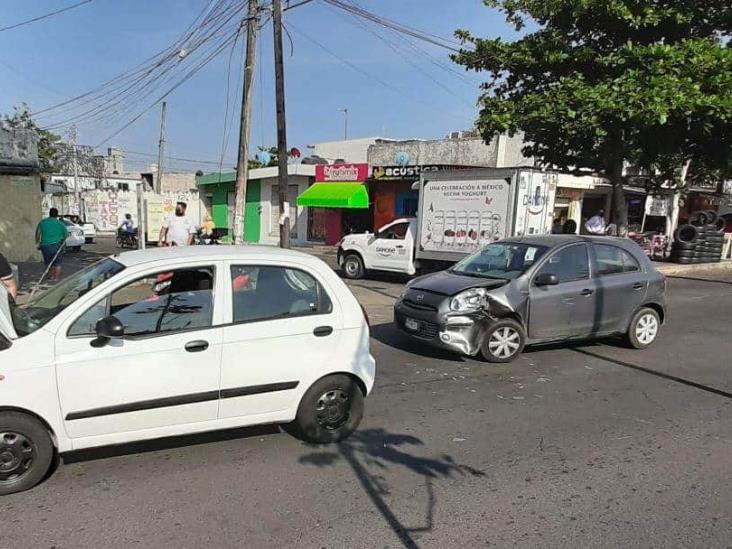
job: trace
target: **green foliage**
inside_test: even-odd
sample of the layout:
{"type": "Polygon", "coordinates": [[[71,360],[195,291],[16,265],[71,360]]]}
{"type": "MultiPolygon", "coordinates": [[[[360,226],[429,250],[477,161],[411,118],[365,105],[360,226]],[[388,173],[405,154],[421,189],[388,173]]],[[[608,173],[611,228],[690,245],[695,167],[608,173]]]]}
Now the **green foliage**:
{"type": "Polygon", "coordinates": [[[732,27],[732,3],[715,0],[485,0],[486,6],[500,10],[517,29],[536,28],[512,43],[499,39],[481,39],[461,30],[456,33],[469,47],[453,58],[470,70],[489,72],[491,78],[484,86],[478,127],[486,141],[501,132],[524,131],[528,144],[523,152],[546,164],[569,170],[580,168],[608,175],[618,184],[623,160],[659,174],[659,179],[677,177],[681,167],[689,160],[702,171],[732,175],[732,51],[728,44],[732,27]]]}
{"type": "Polygon", "coordinates": [[[19,107],[15,107],[13,116],[3,115],[3,121],[11,128],[19,128],[35,130],[39,137],[38,142],[38,151],[40,167],[42,173],[52,173],[56,171],[56,159],[58,155],[58,149],[61,138],[53,132],[46,130],[40,128],[32,118],[28,105],[24,103],[19,107]]]}

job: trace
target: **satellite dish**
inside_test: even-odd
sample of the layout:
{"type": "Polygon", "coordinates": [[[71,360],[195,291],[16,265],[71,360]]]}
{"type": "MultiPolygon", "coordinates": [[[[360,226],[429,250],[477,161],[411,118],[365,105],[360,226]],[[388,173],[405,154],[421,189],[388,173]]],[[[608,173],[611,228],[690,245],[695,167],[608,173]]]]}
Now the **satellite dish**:
{"type": "Polygon", "coordinates": [[[265,165],[269,164],[271,160],[271,156],[269,152],[267,151],[259,151],[256,155],[256,159],[261,163],[265,165]]]}
{"type": "Polygon", "coordinates": [[[404,166],[408,165],[410,161],[410,157],[408,153],[403,151],[402,152],[398,152],[395,156],[395,163],[400,166],[404,166]]]}

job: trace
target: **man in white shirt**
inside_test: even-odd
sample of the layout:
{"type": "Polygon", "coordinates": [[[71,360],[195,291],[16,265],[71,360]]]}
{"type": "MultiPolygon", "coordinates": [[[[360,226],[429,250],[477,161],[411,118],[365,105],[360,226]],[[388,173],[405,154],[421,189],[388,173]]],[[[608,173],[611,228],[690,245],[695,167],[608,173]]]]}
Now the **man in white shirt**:
{"type": "Polygon", "coordinates": [[[184,246],[191,245],[193,241],[193,236],[196,232],[195,224],[185,216],[187,205],[183,202],[178,202],[176,205],[175,213],[167,217],[164,222],[160,232],[158,244],[159,247],[166,246],[184,246]]]}
{"type": "Polygon", "coordinates": [[[598,235],[604,235],[606,230],[606,222],[604,218],[604,211],[600,210],[596,215],[587,220],[585,224],[586,229],[589,234],[598,235]]]}

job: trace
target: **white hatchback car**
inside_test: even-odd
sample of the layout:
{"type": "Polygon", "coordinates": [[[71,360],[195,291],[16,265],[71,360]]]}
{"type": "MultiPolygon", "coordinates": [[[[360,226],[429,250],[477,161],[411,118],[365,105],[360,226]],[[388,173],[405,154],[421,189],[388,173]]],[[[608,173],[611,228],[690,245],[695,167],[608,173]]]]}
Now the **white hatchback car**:
{"type": "Polygon", "coordinates": [[[365,313],[347,287],[325,263],[307,254],[273,248],[209,246],[168,248],[128,252],[99,261],[21,306],[0,295],[0,495],[32,488],[47,474],[54,453],[105,445],[255,424],[285,424],[286,431],[314,443],[338,442],[351,434],[361,421],[365,397],[374,386],[375,362],[369,351],[369,328],[365,313]]]}

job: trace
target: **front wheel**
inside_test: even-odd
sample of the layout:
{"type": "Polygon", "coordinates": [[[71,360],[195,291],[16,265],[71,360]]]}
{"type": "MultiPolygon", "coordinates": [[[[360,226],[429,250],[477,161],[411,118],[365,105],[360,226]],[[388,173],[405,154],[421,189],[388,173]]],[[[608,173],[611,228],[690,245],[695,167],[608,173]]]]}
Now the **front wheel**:
{"type": "Polygon", "coordinates": [[[505,319],[499,321],[492,325],[484,335],[481,347],[481,354],[488,362],[495,363],[507,363],[513,361],[522,351],[524,347],[526,336],[523,327],[516,321],[509,319],[505,319]]]}
{"type": "Polygon", "coordinates": [[[649,308],[642,308],[633,316],[626,334],[626,339],[630,346],[636,349],[645,349],[654,343],[660,331],[661,322],[659,314],[653,309],[649,308]]]}
{"type": "Polygon", "coordinates": [[[350,253],[345,256],[343,263],[343,271],[345,276],[350,279],[360,279],[363,277],[365,270],[362,260],[358,254],[350,253]]]}
{"type": "Polygon", "coordinates": [[[53,457],[53,444],[46,428],[36,419],[26,414],[15,412],[2,412],[0,416],[0,495],[6,495],[30,489],[41,481],[49,470],[53,457]]]}
{"type": "Polygon", "coordinates": [[[290,424],[284,426],[286,430],[296,437],[308,442],[321,444],[338,442],[344,440],[356,430],[363,416],[364,406],[364,395],[358,385],[351,377],[340,374],[328,376],[316,382],[305,394],[300,403],[296,419],[290,424]]]}

